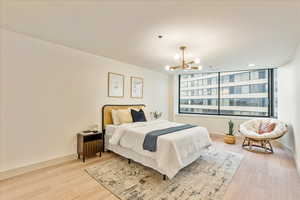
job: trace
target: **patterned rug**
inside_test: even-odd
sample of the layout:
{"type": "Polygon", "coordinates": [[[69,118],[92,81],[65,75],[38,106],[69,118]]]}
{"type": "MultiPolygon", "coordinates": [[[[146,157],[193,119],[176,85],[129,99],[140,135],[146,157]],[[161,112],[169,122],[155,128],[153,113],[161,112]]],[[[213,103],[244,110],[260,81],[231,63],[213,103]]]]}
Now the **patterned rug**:
{"type": "Polygon", "coordinates": [[[194,200],[222,200],[226,190],[239,166],[243,156],[235,153],[224,151],[217,151],[211,149],[203,154],[200,158],[180,171],[173,179],[164,181],[161,174],[151,169],[134,162],[128,163],[127,159],[119,157],[102,162],[86,169],[87,173],[99,183],[109,190],[121,200],[194,200]]]}

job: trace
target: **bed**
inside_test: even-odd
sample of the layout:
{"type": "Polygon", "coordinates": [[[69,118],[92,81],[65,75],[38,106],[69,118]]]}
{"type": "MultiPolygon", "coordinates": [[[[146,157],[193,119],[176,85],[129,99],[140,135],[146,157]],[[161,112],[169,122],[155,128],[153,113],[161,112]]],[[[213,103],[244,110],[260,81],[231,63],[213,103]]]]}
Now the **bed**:
{"type": "Polygon", "coordinates": [[[199,126],[162,135],[157,138],[157,148],[154,152],[143,149],[143,144],[146,134],[154,130],[159,130],[171,127],[175,127],[183,124],[168,121],[166,120],[153,120],[145,122],[137,122],[118,125],[113,125],[111,111],[113,110],[133,108],[138,109],[143,109],[145,105],[140,104],[138,105],[104,105],[102,109],[102,127],[104,135],[104,149],[111,151],[126,158],[130,161],[132,160],[157,171],[166,177],[173,178],[180,170],[194,161],[212,144],[207,129],[199,126]]]}

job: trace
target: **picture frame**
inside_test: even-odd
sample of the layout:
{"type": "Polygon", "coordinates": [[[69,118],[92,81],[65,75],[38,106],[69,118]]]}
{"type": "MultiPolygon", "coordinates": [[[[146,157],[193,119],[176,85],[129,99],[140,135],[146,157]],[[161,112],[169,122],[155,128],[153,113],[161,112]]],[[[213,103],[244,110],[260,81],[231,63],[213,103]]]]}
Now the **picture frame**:
{"type": "Polygon", "coordinates": [[[139,77],[136,77],[132,76],[131,79],[131,98],[143,98],[143,78],[139,77]]]}
{"type": "Polygon", "coordinates": [[[125,97],[124,96],[124,75],[116,73],[110,72],[108,74],[108,97],[121,98],[125,97]]]}

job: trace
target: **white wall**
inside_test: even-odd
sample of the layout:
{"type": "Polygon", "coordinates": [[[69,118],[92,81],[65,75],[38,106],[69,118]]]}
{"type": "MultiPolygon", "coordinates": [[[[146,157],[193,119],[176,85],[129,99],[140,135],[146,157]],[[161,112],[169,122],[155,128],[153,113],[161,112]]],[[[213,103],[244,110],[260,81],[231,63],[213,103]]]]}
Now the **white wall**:
{"type": "Polygon", "coordinates": [[[283,66],[279,69],[278,76],[279,87],[278,100],[279,104],[278,109],[279,120],[280,119],[289,123],[289,134],[280,140],[292,149],[295,155],[295,160],[297,164],[299,171],[300,163],[300,107],[299,102],[300,104],[300,80],[299,76],[300,72],[300,46],[298,46],[294,58],[290,63],[285,66],[283,66]]]}
{"type": "Polygon", "coordinates": [[[1,121],[4,138],[1,138],[1,152],[5,151],[1,159],[0,171],[11,169],[51,159],[76,153],[76,133],[92,124],[101,122],[101,107],[105,104],[133,104],[142,103],[146,104],[149,110],[158,110],[164,112],[164,118],[168,117],[168,108],[169,77],[164,74],[102,57],[93,55],[59,45],[43,41],[2,29],[1,33],[3,38],[1,46],[3,50],[1,78],[1,112],[4,112],[4,117],[1,121]],[[107,76],[108,72],[117,72],[125,75],[125,98],[107,98],[107,76]],[[144,77],[144,99],[130,99],[130,76],[144,77]]]}
{"type": "Polygon", "coordinates": [[[178,122],[185,123],[190,123],[199,125],[207,128],[209,132],[210,133],[223,135],[227,133],[228,133],[228,123],[231,119],[234,123],[234,128],[235,134],[238,134],[238,128],[240,124],[246,121],[247,120],[240,117],[218,116],[193,115],[184,115],[180,114],[182,115],[175,115],[175,116],[174,120],[178,122]]]}
{"type": "Polygon", "coordinates": [[[289,130],[288,134],[280,139],[281,142],[292,151],[295,151],[294,128],[294,119],[295,115],[294,111],[296,103],[296,96],[294,83],[296,82],[294,74],[295,72],[295,68],[289,65],[281,67],[278,71],[278,118],[283,121],[284,121],[288,124],[289,128],[289,130]]]}
{"type": "MultiPolygon", "coordinates": [[[[2,75],[3,77],[2,68],[3,64],[2,53],[2,31],[0,31],[0,172],[2,168],[3,170],[3,166],[4,160],[3,162],[4,152],[4,141],[2,121],[3,115],[3,108],[2,98],[3,94],[2,90],[3,86],[3,80],[2,75]]],[[[1,11],[1,2],[0,0],[0,13],[1,11]]],[[[0,22],[1,20],[1,13],[0,15],[0,22]]]]}

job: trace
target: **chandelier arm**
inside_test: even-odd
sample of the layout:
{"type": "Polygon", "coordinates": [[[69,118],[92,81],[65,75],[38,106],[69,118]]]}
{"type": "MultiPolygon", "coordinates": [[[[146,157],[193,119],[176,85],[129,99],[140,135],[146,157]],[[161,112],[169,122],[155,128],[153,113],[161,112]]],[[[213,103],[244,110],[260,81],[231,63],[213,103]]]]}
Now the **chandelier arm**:
{"type": "Polygon", "coordinates": [[[170,69],[175,70],[181,68],[180,66],[171,66],[170,69]]]}
{"type": "Polygon", "coordinates": [[[176,66],[170,66],[170,68],[180,68],[182,66],[178,65],[176,66]]]}
{"type": "MultiPolygon", "coordinates": [[[[195,63],[197,62],[193,61],[186,62],[185,57],[185,52],[186,46],[181,46],[180,49],[182,51],[181,64],[177,66],[171,66],[167,68],[167,70],[171,70],[172,71],[178,69],[189,70],[191,69],[196,70],[200,70],[203,68],[200,66],[190,66],[193,64],[197,64],[195,63]]],[[[198,62],[197,63],[198,65],[198,62]]]]}
{"type": "Polygon", "coordinates": [[[185,63],[183,67],[183,69],[188,69],[189,67],[188,63],[185,63]]]}

